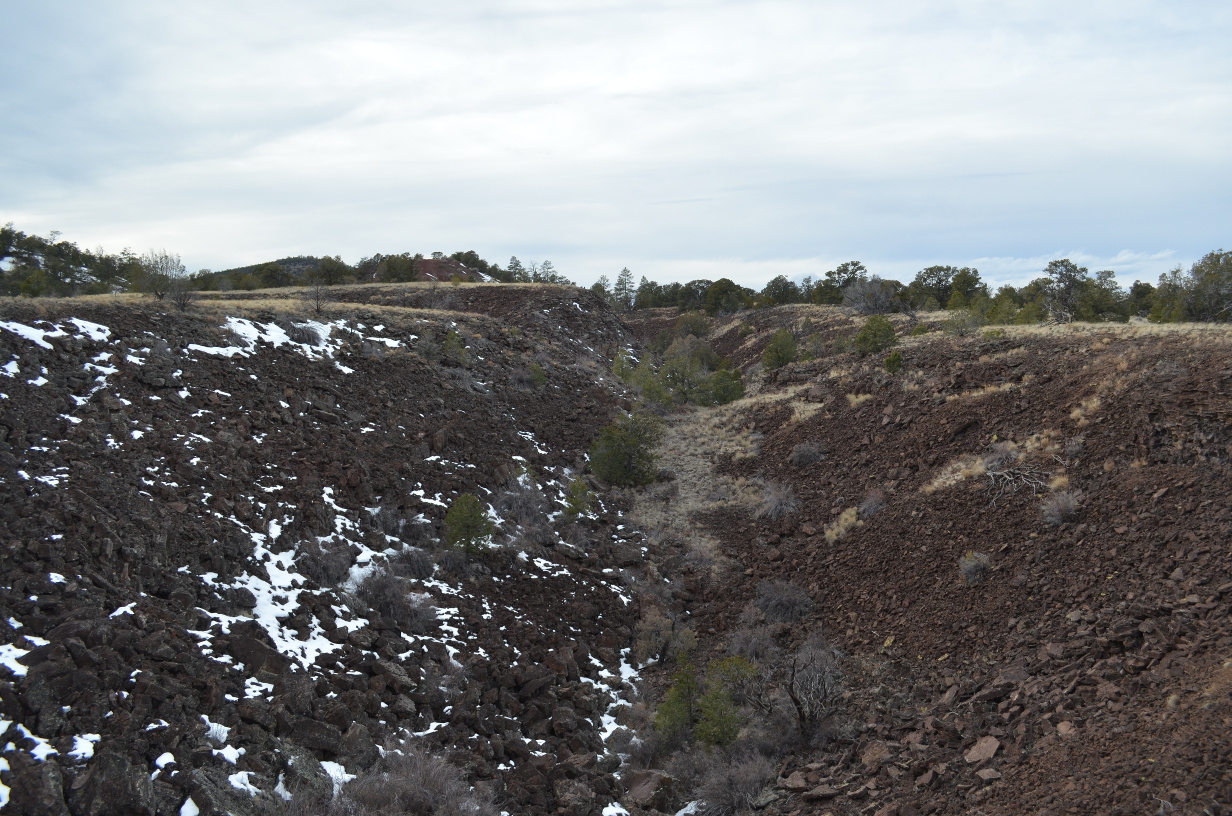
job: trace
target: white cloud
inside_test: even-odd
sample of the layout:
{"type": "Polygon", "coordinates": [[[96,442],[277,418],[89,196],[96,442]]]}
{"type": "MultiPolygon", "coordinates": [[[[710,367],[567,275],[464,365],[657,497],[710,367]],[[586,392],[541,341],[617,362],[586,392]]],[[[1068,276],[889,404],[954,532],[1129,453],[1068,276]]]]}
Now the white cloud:
{"type": "Polygon", "coordinates": [[[402,3],[225,3],[191,8],[133,1],[113,9],[42,7],[13,12],[14,45],[0,61],[10,82],[0,95],[14,121],[0,135],[0,217],[31,231],[61,230],[84,245],[173,247],[194,266],[224,267],[284,255],[475,249],[492,260],[549,257],[567,274],[586,281],[624,266],[682,280],[710,268],[751,286],[785,269],[814,270],[854,256],[889,270],[933,263],[984,263],[997,274],[1031,276],[1030,266],[1059,246],[1141,270],[1146,278],[1225,243],[1232,60],[1225,51],[1231,12],[1217,2],[814,2],[489,2],[421,8],[402,3]]]}

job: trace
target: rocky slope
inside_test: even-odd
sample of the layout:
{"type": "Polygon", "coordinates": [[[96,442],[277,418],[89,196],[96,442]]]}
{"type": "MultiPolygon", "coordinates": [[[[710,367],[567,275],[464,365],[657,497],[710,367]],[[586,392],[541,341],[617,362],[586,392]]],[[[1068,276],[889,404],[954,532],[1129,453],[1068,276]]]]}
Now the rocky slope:
{"type": "MultiPolygon", "coordinates": [[[[787,580],[808,591],[814,611],[777,635],[787,646],[818,630],[845,651],[850,693],[829,746],[784,757],[767,813],[1221,813],[1232,803],[1232,684],[1232,551],[1228,481],[1232,452],[1232,358],[1225,329],[1159,332],[1151,327],[1076,327],[1016,329],[963,338],[936,333],[910,338],[900,320],[903,373],[890,376],[876,357],[833,352],[833,340],[852,336],[864,319],[838,310],[793,307],[716,322],[711,344],[740,362],[759,393],[729,407],[693,411],[673,420],[677,461],[707,459],[709,475],[658,489],[688,511],[687,526],[719,542],[717,568],[697,573],[712,583],[688,607],[705,647],[722,649],[764,581],[787,580]],[[816,338],[821,357],[765,373],[757,362],[773,331],[783,326],[816,338]],[[781,502],[786,491],[798,506],[776,521],[756,517],[762,502],[781,502]]],[[[675,321],[673,314],[648,312],[629,319],[645,343],[675,321]]]]}
{"type": "Polygon", "coordinates": [[[341,290],[319,315],[291,299],[223,298],[177,313],[148,302],[99,299],[5,303],[0,318],[0,467],[3,589],[0,593],[0,796],[15,813],[273,813],[294,795],[317,795],[374,765],[382,749],[412,735],[466,769],[469,783],[509,812],[596,814],[623,792],[602,739],[629,693],[630,584],[643,561],[643,540],[597,497],[581,515],[566,514],[566,488],[581,474],[586,446],[623,397],[602,371],[627,334],[604,305],[582,290],[544,287],[453,287],[462,312],[415,309],[427,287],[341,290]],[[464,491],[478,494],[495,527],[491,545],[469,559],[440,544],[445,510],[464,491]]]}
{"type": "MultiPolygon", "coordinates": [[[[671,477],[638,491],[608,491],[585,475],[585,451],[599,428],[633,400],[610,370],[618,350],[674,329],[676,314],[651,310],[617,318],[589,292],[563,287],[388,285],[334,289],[327,304],[285,291],[215,295],[180,313],[140,300],[11,301],[0,304],[0,582],[0,796],[11,813],[277,813],[323,796],[380,765],[382,752],[411,741],[463,770],[466,785],[507,813],[636,814],[704,809],[681,752],[653,739],[649,715],[668,683],[669,661],[638,666],[635,654],[665,620],[696,636],[695,661],[724,656],[749,627],[767,624],[758,593],[787,581],[806,596],[797,619],[765,627],[784,654],[820,632],[840,650],[846,691],[838,711],[811,743],[749,717],[736,745],[773,758],[740,807],[767,814],[1223,813],[1232,799],[1231,513],[1226,486],[1232,451],[1232,353],[1222,330],[1075,327],[959,337],[899,328],[902,374],[844,349],[864,319],[829,307],[781,307],[713,321],[706,340],[743,370],[750,395],[731,405],[669,413],[661,458],[671,477]],[[464,492],[477,495],[495,529],[489,546],[467,557],[443,544],[445,510],[464,492]],[[758,362],[774,331],[791,327],[814,358],[766,373],[758,362]]],[[[688,755],[738,779],[751,766],[735,751],[688,755]]]]}

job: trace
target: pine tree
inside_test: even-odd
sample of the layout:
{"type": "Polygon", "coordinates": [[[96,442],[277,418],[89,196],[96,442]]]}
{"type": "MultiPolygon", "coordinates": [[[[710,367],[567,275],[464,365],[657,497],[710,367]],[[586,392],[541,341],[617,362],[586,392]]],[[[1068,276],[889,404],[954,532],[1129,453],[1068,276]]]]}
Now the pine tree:
{"type": "Polygon", "coordinates": [[[616,310],[620,312],[626,312],[632,310],[636,293],[633,276],[630,270],[626,267],[620,271],[613,289],[613,299],[616,310]]]}

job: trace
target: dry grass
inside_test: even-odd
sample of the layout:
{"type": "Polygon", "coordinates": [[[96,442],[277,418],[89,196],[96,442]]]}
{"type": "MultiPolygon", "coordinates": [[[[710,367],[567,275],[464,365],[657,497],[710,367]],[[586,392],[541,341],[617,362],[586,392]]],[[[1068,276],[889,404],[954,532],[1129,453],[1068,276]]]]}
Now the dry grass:
{"type": "Polygon", "coordinates": [[[813,402],[794,402],[792,405],[792,416],[788,423],[789,425],[801,423],[810,419],[822,410],[823,406],[821,403],[813,402]]]}
{"type": "Polygon", "coordinates": [[[928,496],[940,490],[952,487],[968,479],[980,476],[987,472],[983,457],[968,454],[960,457],[944,466],[934,479],[920,488],[928,496]]]}
{"type": "Polygon", "coordinates": [[[1084,400],[1071,410],[1069,418],[1074,419],[1078,427],[1084,427],[1090,424],[1092,417],[1099,409],[1101,405],[1101,400],[1099,396],[1094,396],[1084,400]]]}
{"type": "Polygon", "coordinates": [[[865,393],[861,394],[847,394],[846,397],[850,407],[854,409],[872,400],[874,396],[870,393],[865,393]]]}
{"type": "Polygon", "coordinates": [[[990,385],[985,386],[958,394],[951,394],[946,397],[946,402],[951,402],[963,399],[974,399],[981,398],[1017,389],[1019,385],[1015,383],[1008,382],[1006,383],[990,385]]]}
{"type": "Polygon", "coordinates": [[[859,508],[851,507],[842,512],[834,521],[825,528],[824,535],[827,543],[834,544],[843,539],[852,530],[864,524],[859,518],[859,508]]]}

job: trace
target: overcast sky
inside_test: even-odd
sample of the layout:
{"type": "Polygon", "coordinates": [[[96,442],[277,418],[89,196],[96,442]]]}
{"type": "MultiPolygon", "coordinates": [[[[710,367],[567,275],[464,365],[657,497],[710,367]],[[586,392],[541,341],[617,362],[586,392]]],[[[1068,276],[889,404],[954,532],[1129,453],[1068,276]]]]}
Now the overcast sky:
{"type": "Polygon", "coordinates": [[[178,251],[190,268],[224,268],[298,254],[339,255],[351,262],[374,253],[474,250],[493,262],[547,260],[583,284],[625,267],[656,280],[730,277],[755,289],[776,274],[817,276],[844,260],[861,259],[873,273],[908,280],[926,264],[974,265],[992,282],[1025,282],[1058,256],[1145,280],[1232,243],[1232,4],[1226,0],[936,1],[730,0],[461,0],[451,3],[294,0],[201,3],[16,1],[4,4],[5,47],[0,51],[0,220],[42,235],[55,228],[82,246],[178,251]]]}

